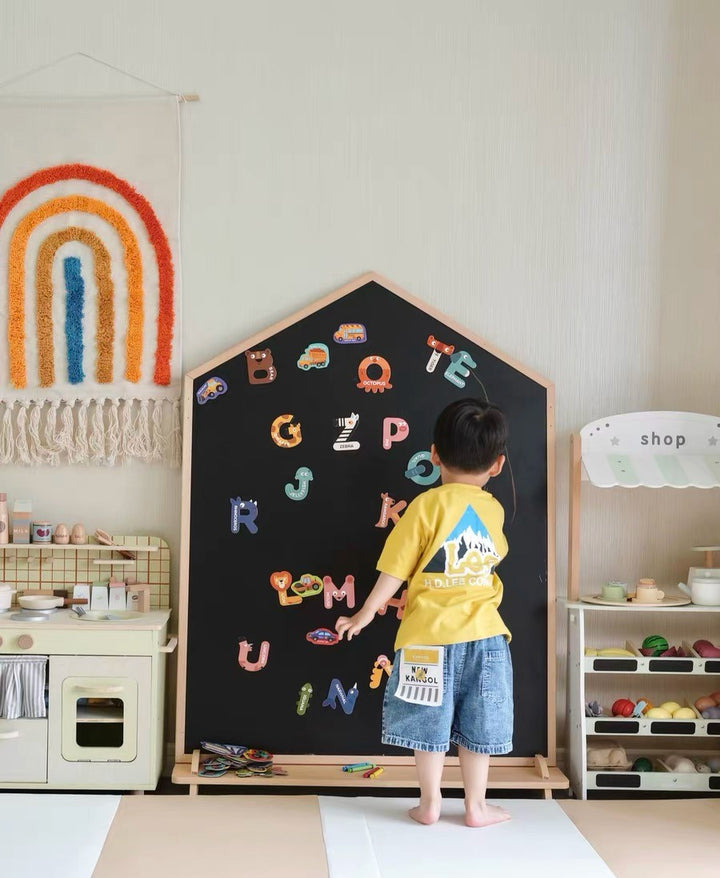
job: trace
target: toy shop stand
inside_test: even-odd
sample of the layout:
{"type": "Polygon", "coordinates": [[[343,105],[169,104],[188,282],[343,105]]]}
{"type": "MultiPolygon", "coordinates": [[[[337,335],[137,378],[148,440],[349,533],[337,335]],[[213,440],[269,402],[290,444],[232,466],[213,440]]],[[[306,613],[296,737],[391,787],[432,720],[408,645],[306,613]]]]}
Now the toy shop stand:
{"type": "MultiPolygon", "coordinates": [[[[682,412],[639,412],[606,417],[588,424],[571,441],[568,604],[568,738],[571,787],[576,797],[586,799],[589,791],[661,791],[679,793],[720,791],[720,707],[710,694],[720,695],[720,607],[702,599],[716,586],[720,590],[720,572],[712,567],[714,546],[694,546],[707,567],[691,567],[695,583],[702,580],[707,589],[693,592],[693,600],[674,582],[656,582],[649,577],[627,582],[582,582],[580,568],[581,520],[585,518],[585,546],[602,538],[591,524],[601,498],[586,496],[599,488],[717,488],[720,484],[720,417],[682,412]]],[[[615,563],[620,540],[632,539],[633,554],[663,571],[674,567],[665,535],[654,532],[643,542],[648,522],[624,520],[618,515],[614,524],[629,528],[614,541],[610,534],[603,537],[613,549],[607,564],[615,563]]],[[[691,491],[678,498],[665,525],[691,528],[708,517],[689,515],[704,499],[691,491]]]]}

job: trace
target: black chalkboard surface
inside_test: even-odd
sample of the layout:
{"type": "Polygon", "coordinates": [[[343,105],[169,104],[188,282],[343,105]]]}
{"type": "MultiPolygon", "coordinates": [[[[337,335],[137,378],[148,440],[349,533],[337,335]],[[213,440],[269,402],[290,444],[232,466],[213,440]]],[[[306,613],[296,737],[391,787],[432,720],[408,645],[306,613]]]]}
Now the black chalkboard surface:
{"type": "MultiPolygon", "coordinates": [[[[350,613],[345,600],[325,599],[321,581],[329,576],[339,591],[349,575],[354,578],[355,608],[359,608],[376,580],[375,564],[394,520],[379,528],[383,494],[407,503],[427,487],[405,475],[408,470],[423,481],[432,465],[410,459],[430,448],[433,423],[443,406],[462,396],[486,397],[503,407],[510,425],[509,466],[488,487],[504,506],[510,553],[498,569],[506,590],[501,612],[513,635],[516,719],[513,758],[548,752],[548,639],[548,435],[549,387],[506,361],[373,278],[260,340],[217,359],[204,374],[194,373],[191,398],[191,454],[187,565],[187,648],[184,743],[186,753],[207,740],[261,747],[278,754],[368,755],[405,756],[409,753],[380,743],[381,707],[387,676],[379,673],[380,686],[370,689],[371,674],[381,654],[392,659],[398,608],[391,607],[350,643],[328,644],[321,629],[333,630],[337,616],[350,613]],[[383,447],[383,423],[388,417],[406,421],[410,434],[383,447]],[[273,587],[285,585],[283,573],[296,585],[279,591],[273,587]],[[427,370],[429,358],[437,361],[433,372],[427,370]],[[368,356],[383,359],[361,366],[368,356]],[[322,705],[329,695],[335,707],[322,705]]],[[[385,429],[392,434],[403,427],[397,423],[385,429]]]]}

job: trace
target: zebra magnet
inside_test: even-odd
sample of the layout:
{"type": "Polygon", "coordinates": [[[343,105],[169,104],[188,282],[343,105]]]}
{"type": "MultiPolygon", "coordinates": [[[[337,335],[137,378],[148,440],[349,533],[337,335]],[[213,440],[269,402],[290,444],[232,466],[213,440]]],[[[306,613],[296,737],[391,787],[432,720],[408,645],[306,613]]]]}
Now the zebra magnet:
{"type": "Polygon", "coordinates": [[[350,436],[356,429],[360,419],[359,413],[352,413],[348,416],[335,419],[334,424],[336,428],[341,428],[341,432],[333,444],[333,450],[338,451],[354,451],[360,449],[360,443],[355,440],[350,440],[350,436]]]}

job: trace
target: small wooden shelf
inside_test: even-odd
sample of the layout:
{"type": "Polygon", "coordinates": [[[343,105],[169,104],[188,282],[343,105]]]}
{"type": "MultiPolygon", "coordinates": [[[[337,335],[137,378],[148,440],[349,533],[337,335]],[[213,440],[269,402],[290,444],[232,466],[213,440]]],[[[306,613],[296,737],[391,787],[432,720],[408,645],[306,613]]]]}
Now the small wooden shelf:
{"type": "MultiPolygon", "coordinates": [[[[192,771],[191,763],[176,763],[172,775],[172,781],[177,784],[184,784],[197,789],[198,785],[230,786],[297,787],[315,787],[352,788],[371,796],[373,788],[418,788],[418,783],[414,765],[394,765],[384,766],[384,773],[372,780],[363,778],[361,774],[350,774],[343,772],[340,765],[295,764],[282,766],[288,772],[287,776],[239,778],[231,771],[219,778],[202,777],[192,771]]],[[[491,766],[489,776],[488,787],[494,789],[532,789],[549,792],[555,789],[567,789],[569,785],[568,779],[557,767],[544,766],[547,777],[543,777],[536,766],[491,766]]],[[[446,766],[442,780],[442,787],[456,789],[463,787],[459,766],[446,766]]]]}
{"type": "Polygon", "coordinates": [[[21,544],[9,543],[0,545],[0,551],[37,551],[41,552],[56,551],[76,551],[80,552],[87,551],[114,552],[122,551],[144,553],[158,551],[159,545],[115,545],[111,546],[98,543],[88,543],[80,545],[71,544],[41,543],[35,543],[21,544]]]}

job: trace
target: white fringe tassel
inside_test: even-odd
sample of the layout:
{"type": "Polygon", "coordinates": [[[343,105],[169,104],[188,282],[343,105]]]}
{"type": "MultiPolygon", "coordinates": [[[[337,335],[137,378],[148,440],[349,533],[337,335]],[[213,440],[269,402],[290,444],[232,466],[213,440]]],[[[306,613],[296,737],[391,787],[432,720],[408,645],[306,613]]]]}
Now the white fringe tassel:
{"type": "Polygon", "coordinates": [[[181,453],[181,426],[180,407],[177,401],[120,400],[86,401],[71,404],[54,402],[50,403],[20,401],[12,403],[0,402],[0,464],[55,465],[70,463],[91,463],[111,465],[132,459],[147,462],[159,462],[178,467],[181,453]]]}

